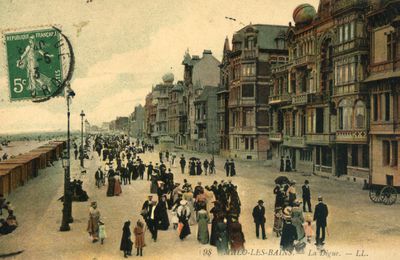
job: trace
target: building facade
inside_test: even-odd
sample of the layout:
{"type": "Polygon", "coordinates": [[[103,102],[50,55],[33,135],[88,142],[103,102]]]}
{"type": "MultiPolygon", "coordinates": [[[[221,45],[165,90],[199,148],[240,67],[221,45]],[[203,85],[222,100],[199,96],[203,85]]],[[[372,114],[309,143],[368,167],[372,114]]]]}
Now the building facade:
{"type": "Polygon", "coordinates": [[[175,85],[173,86],[169,92],[168,113],[168,133],[173,139],[176,146],[182,148],[186,145],[187,117],[187,103],[186,90],[184,85],[182,81],[180,81],[175,85]]]}
{"type": "Polygon", "coordinates": [[[228,109],[225,114],[229,116],[229,146],[230,156],[234,158],[253,160],[264,160],[271,157],[269,138],[269,121],[268,102],[269,90],[271,86],[271,65],[275,63],[286,62],[287,56],[287,50],[285,44],[285,34],[287,30],[287,26],[268,25],[252,25],[250,24],[234,34],[232,40],[232,49],[225,54],[223,67],[224,71],[223,80],[227,80],[229,94],[228,105],[228,109]],[[226,77],[225,70],[229,71],[229,75],[226,77]]]}
{"type": "Polygon", "coordinates": [[[220,74],[219,66],[220,62],[213,56],[211,50],[204,50],[201,58],[195,55],[192,56],[186,51],[182,64],[184,65],[184,83],[187,90],[187,123],[188,130],[187,133],[187,143],[186,148],[192,150],[196,150],[197,136],[195,118],[195,114],[194,101],[201,95],[202,91],[205,86],[214,86],[216,89],[218,86],[220,74]]]}
{"type": "Polygon", "coordinates": [[[203,86],[205,87],[201,90],[201,94],[194,100],[195,122],[195,133],[192,140],[193,140],[196,151],[205,152],[215,154],[219,152],[219,139],[217,133],[218,133],[217,110],[217,94],[218,88],[214,86],[203,86]]]}
{"type": "Polygon", "coordinates": [[[371,47],[370,50],[370,58],[369,75],[365,82],[369,91],[370,97],[369,103],[371,112],[369,116],[370,124],[370,148],[371,152],[370,167],[371,171],[370,178],[370,183],[382,185],[400,185],[399,169],[399,158],[400,114],[400,42],[399,38],[400,28],[399,18],[400,14],[400,1],[372,1],[372,7],[367,16],[368,20],[371,47]]]}
{"type": "MultiPolygon", "coordinates": [[[[273,127],[269,138],[273,143],[274,158],[287,157],[291,160],[292,168],[302,171],[333,174],[338,176],[346,174],[364,178],[369,175],[369,167],[368,124],[366,119],[368,112],[368,94],[363,83],[367,74],[369,56],[367,26],[365,16],[369,6],[367,1],[321,0],[317,12],[311,5],[305,4],[301,5],[294,10],[293,17],[296,26],[289,26],[286,37],[289,55],[289,63],[273,67],[274,86],[271,90],[269,99],[273,127]]],[[[274,160],[278,165],[280,160],[274,160]]]]}

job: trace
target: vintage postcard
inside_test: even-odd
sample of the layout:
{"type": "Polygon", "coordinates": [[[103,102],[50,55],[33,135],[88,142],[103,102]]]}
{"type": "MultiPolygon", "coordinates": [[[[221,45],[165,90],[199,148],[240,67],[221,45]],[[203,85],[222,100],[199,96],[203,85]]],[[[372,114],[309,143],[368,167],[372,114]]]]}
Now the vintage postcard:
{"type": "Polygon", "coordinates": [[[66,260],[125,259],[329,259],[400,259],[400,14],[400,0],[194,0],[190,1],[178,0],[0,0],[0,259],[66,260]]]}

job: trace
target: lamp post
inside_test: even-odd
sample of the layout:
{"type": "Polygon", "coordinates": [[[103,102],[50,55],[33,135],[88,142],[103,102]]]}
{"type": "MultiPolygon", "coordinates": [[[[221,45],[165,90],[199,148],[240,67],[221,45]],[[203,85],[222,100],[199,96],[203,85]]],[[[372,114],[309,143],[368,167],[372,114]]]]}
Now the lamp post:
{"type": "Polygon", "coordinates": [[[83,140],[83,119],[85,115],[84,111],[82,110],[80,114],[81,118],[81,148],[80,163],[81,167],[84,167],[84,157],[83,140]]]}
{"type": "Polygon", "coordinates": [[[69,223],[73,223],[72,212],[72,193],[70,189],[70,141],[71,143],[70,136],[70,99],[76,95],[72,90],[69,90],[67,96],[67,150],[63,152],[62,163],[64,170],[64,197],[62,214],[62,222],[60,227],[60,231],[69,231],[70,229],[69,223]]]}

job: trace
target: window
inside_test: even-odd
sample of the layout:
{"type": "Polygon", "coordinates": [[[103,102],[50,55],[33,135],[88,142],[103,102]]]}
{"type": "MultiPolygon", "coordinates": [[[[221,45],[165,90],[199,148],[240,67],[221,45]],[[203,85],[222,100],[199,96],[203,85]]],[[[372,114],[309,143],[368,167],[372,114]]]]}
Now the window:
{"type": "Polygon", "coordinates": [[[246,85],[242,85],[242,97],[254,97],[254,85],[250,84],[244,84],[246,85]]]}
{"type": "Polygon", "coordinates": [[[249,150],[249,138],[245,138],[245,150],[249,150]]]}
{"type": "Polygon", "coordinates": [[[392,152],[391,157],[391,161],[390,165],[393,166],[397,166],[398,162],[398,142],[396,141],[392,141],[391,144],[392,152]]]}
{"type": "Polygon", "coordinates": [[[355,28],[355,23],[354,21],[350,23],[350,40],[354,39],[355,35],[355,30],[354,32],[355,28]]]}
{"type": "Polygon", "coordinates": [[[355,110],[355,125],[357,129],[364,129],[365,127],[365,105],[363,101],[359,101],[356,103],[355,110]]]}
{"type": "Polygon", "coordinates": [[[385,166],[389,165],[390,163],[390,142],[388,141],[382,141],[382,150],[383,160],[382,165],[385,166]]]}
{"type": "Polygon", "coordinates": [[[377,94],[373,94],[373,100],[372,98],[373,106],[373,120],[376,121],[378,120],[378,96],[377,94]]]}
{"type": "Polygon", "coordinates": [[[390,93],[386,93],[384,94],[385,98],[385,121],[389,121],[390,119],[390,93]]]}
{"type": "Polygon", "coordinates": [[[343,26],[340,26],[339,29],[339,43],[342,43],[343,41],[343,26]]]}
{"type": "Polygon", "coordinates": [[[344,27],[344,41],[346,42],[348,40],[349,32],[349,26],[347,23],[344,27]]]}
{"type": "Polygon", "coordinates": [[[324,108],[316,108],[316,133],[323,133],[324,131],[324,108]]]}
{"type": "Polygon", "coordinates": [[[387,36],[387,60],[389,61],[394,60],[394,59],[396,55],[396,41],[395,37],[394,32],[388,32],[386,36],[387,36]]]}
{"type": "Polygon", "coordinates": [[[250,138],[250,150],[254,150],[254,138],[250,138]]]}
{"type": "Polygon", "coordinates": [[[339,129],[344,130],[348,130],[352,128],[352,113],[353,115],[352,102],[346,98],[339,103],[339,129]]]}

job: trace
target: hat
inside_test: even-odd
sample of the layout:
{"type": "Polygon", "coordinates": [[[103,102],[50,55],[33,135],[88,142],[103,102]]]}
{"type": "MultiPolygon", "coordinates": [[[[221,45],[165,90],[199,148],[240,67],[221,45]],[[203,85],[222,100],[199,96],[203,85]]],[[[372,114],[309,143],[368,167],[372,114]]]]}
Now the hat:
{"type": "Polygon", "coordinates": [[[293,180],[289,183],[292,184],[296,184],[296,182],[297,181],[293,180]]]}
{"type": "Polygon", "coordinates": [[[154,195],[149,195],[147,196],[152,198],[153,196],[154,195]]]}
{"type": "Polygon", "coordinates": [[[318,201],[322,201],[323,200],[322,196],[318,196],[318,201]]]}
{"type": "Polygon", "coordinates": [[[187,201],[183,199],[183,200],[180,201],[180,205],[184,205],[183,206],[187,204],[187,201]]]}
{"type": "Polygon", "coordinates": [[[97,202],[93,201],[92,203],[91,201],[91,206],[97,206],[97,202]]]}
{"type": "Polygon", "coordinates": [[[263,200],[258,200],[258,204],[263,204],[264,203],[263,200]]]}
{"type": "Polygon", "coordinates": [[[292,208],[288,206],[289,207],[286,207],[283,211],[283,212],[286,216],[290,216],[292,212],[292,208]]]}
{"type": "Polygon", "coordinates": [[[302,202],[300,200],[296,200],[293,202],[295,206],[300,206],[302,202]]]}

